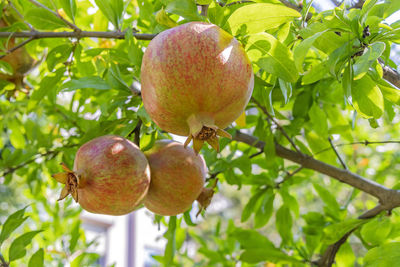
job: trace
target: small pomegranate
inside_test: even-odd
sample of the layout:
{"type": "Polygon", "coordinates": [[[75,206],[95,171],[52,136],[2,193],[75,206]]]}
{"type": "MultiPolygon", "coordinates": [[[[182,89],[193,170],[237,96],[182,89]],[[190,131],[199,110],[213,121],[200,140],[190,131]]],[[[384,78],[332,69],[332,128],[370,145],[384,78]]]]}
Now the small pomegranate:
{"type": "Polygon", "coordinates": [[[151,180],[150,187],[144,202],[145,207],[157,214],[167,216],[173,216],[185,212],[199,196],[201,192],[205,181],[206,171],[206,166],[204,160],[200,155],[196,155],[192,149],[185,149],[183,145],[177,142],[169,140],[156,141],[153,147],[145,153],[150,165],[151,173],[151,180]]]}
{"type": "MultiPolygon", "coordinates": [[[[11,75],[0,73],[0,79],[6,80],[15,84],[15,89],[8,92],[7,96],[9,97],[14,96],[16,92],[21,90],[27,93],[28,91],[24,89],[23,79],[26,73],[32,69],[34,65],[34,60],[29,54],[24,47],[21,47],[7,55],[0,60],[7,62],[13,70],[13,74],[11,75]]],[[[0,21],[0,28],[7,27],[10,23],[7,22],[6,19],[12,20],[14,19],[8,12],[8,10],[5,10],[5,15],[0,21]]],[[[11,38],[1,44],[8,49],[14,48],[15,44],[15,38],[11,38]]]]}
{"type": "Polygon", "coordinates": [[[150,170],[148,162],[145,156],[135,144],[124,138],[112,135],[108,135],[96,138],[82,145],[77,152],[74,162],[73,172],[62,163],[62,166],[65,172],[52,175],[59,182],[65,184],[60,196],[59,200],[63,199],[70,194],[80,204],[82,208],[90,212],[112,215],[121,215],[126,214],[134,210],[137,206],[141,204],[144,197],[148,190],[150,182],[150,170]]]}
{"type": "Polygon", "coordinates": [[[160,33],[149,44],[144,54],[141,69],[141,87],[144,106],[151,118],[160,128],[171,133],[183,136],[188,136],[185,146],[193,139],[193,146],[196,153],[200,150],[204,142],[208,142],[214,149],[219,150],[218,135],[231,138],[230,134],[222,130],[240,116],[249,101],[254,85],[254,77],[251,64],[241,44],[232,36],[215,25],[201,22],[190,22],[160,33]]]}

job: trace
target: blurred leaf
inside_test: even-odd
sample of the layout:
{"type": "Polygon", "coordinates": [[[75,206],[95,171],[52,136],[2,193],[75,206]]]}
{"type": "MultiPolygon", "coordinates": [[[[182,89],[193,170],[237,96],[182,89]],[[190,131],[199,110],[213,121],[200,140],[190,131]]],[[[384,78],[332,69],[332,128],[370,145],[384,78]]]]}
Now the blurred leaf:
{"type": "Polygon", "coordinates": [[[363,239],[370,244],[374,246],[379,245],[385,242],[391,231],[392,230],[392,226],[389,218],[385,216],[380,216],[382,217],[378,217],[371,220],[367,223],[363,225],[360,232],[363,239]]]}
{"type": "Polygon", "coordinates": [[[30,261],[29,259],[28,267],[43,267],[44,265],[44,252],[43,248],[41,248],[31,256],[30,261]]]}
{"type": "Polygon", "coordinates": [[[9,251],[9,261],[13,261],[20,258],[24,257],[26,255],[26,251],[25,247],[29,245],[34,237],[40,232],[42,232],[42,230],[37,230],[39,231],[33,231],[25,233],[20,236],[13,241],[10,246],[9,251]]]}
{"type": "Polygon", "coordinates": [[[324,228],[325,237],[324,241],[328,244],[332,244],[336,242],[342,238],[346,233],[360,226],[368,221],[369,220],[353,219],[349,219],[333,224],[332,224],[324,228]]]}
{"type": "Polygon", "coordinates": [[[263,197],[263,198],[260,199],[260,204],[258,208],[255,213],[254,220],[254,226],[255,228],[259,228],[267,224],[272,215],[273,211],[273,204],[275,196],[275,195],[272,190],[267,190],[263,197]]]}
{"type": "Polygon", "coordinates": [[[165,8],[165,11],[169,13],[176,14],[188,20],[195,21],[203,20],[201,19],[203,18],[199,15],[195,1],[191,0],[178,0],[174,1],[170,1],[165,8]]]}
{"type": "Polygon", "coordinates": [[[76,9],[77,9],[75,0],[59,0],[60,3],[62,8],[72,21],[76,20],[75,19],[76,9]]]}
{"type": "Polygon", "coordinates": [[[364,258],[364,266],[373,267],[389,267],[396,266],[400,260],[400,242],[394,242],[375,247],[368,251],[364,258]]]}
{"type": "Polygon", "coordinates": [[[292,219],[289,208],[286,205],[282,205],[278,210],[276,213],[276,226],[279,233],[282,239],[282,244],[287,244],[291,242],[293,237],[292,236],[292,230],[291,230],[293,222],[292,219]]]}
{"type": "Polygon", "coordinates": [[[164,236],[167,240],[167,244],[165,248],[164,257],[164,263],[166,266],[170,266],[173,262],[174,257],[176,250],[176,241],[175,236],[177,225],[177,220],[176,216],[171,216],[169,220],[168,227],[168,229],[164,236]]]}
{"type": "Polygon", "coordinates": [[[25,207],[15,212],[8,217],[2,226],[2,230],[0,234],[0,249],[2,244],[8,237],[9,237],[11,233],[19,227],[28,217],[23,217],[26,209],[29,206],[25,206],[25,207]]]}
{"type": "Polygon", "coordinates": [[[277,249],[265,248],[255,248],[253,249],[249,249],[244,251],[240,256],[240,260],[245,262],[252,263],[257,263],[263,261],[268,261],[276,263],[278,262],[283,264],[288,263],[300,264],[302,262],[300,261],[294,257],[292,257],[277,249]]]}
{"type": "Polygon", "coordinates": [[[64,44],[51,49],[46,58],[47,65],[49,72],[53,72],[54,67],[59,63],[63,63],[67,61],[69,57],[72,50],[72,46],[69,44],[64,44]]]}

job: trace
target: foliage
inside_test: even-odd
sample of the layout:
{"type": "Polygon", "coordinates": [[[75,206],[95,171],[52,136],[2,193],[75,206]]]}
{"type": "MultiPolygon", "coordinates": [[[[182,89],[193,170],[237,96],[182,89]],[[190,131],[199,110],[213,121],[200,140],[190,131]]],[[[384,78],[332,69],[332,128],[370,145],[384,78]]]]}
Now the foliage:
{"type": "MultiPolygon", "coordinates": [[[[212,179],[218,178],[217,192],[214,202],[226,195],[228,207],[224,209],[210,208],[195,225],[188,214],[158,220],[169,227],[164,236],[168,241],[164,255],[154,257],[162,264],[169,266],[238,266],[251,266],[263,263],[274,263],[278,265],[307,266],[318,261],[331,246],[348,234],[336,254],[335,266],[391,266],[399,261],[400,215],[396,210],[367,219],[356,218],[379,202],[369,194],[282,158],[275,148],[275,142],[339,168],[343,168],[393,189],[398,189],[397,181],[400,158],[396,142],[374,144],[370,141],[394,141],[399,138],[399,121],[400,89],[385,79],[385,66],[397,68],[390,51],[400,42],[400,21],[389,23],[385,20],[400,8],[399,1],[367,0],[360,10],[344,4],[334,9],[318,12],[312,5],[312,1],[304,2],[297,11],[276,0],[256,0],[257,3],[211,2],[208,7],[207,17],[202,17],[193,0],[80,0],[40,0],[41,6],[30,0],[13,0],[0,3],[3,8],[9,8],[21,18],[0,31],[30,31],[29,26],[40,32],[74,31],[80,37],[76,27],[83,31],[111,32],[110,38],[40,38],[29,41],[24,47],[37,62],[37,67],[24,79],[26,92],[18,91],[11,97],[5,97],[15,88],[12,82],[0,80],[0,190],[1,252],[11,265],[24,263],[30,266],[70,264],[77,267],[95,262],[96,256],[86,251],[90,244],[80,227],[79,210],[70,199],[63,203],[56,201],[59,188],[49,175],[59,172],[59,161],[72,167],[75,152],[81,144],[103,134],[115,134],[130,138],[138,124],[140,128],[140,148],[147,151],[157,139],[172,138],[152,122],[143,107],[139,93],[141,56],[149,41],[136,38],[136,33],[154,34],[188,21],[201,20],[212,22],[231,33],[242,43],[252,63],[256,77],[253,95],[245,116],[228,130],[234,136],[237,130],[256,137],[265,143],[263,151],[238,140],[220,139],[221,154],[205,147],[201,152],[205,159],[212,179]],[[195,244],[197,256],[191,257],[186,242],[195,244]],[[23,213],[30,208],[29,219],[23,213]],[[32,241],[33,247],[24,248],[32,241]],[[29,208],[19,209],[30,203],[29,208]]],[[[10,65],[2,61],[0,71],[10,73],[10,65]]],[[[7,51],[3,38],[3,54],[7,51]]]]}

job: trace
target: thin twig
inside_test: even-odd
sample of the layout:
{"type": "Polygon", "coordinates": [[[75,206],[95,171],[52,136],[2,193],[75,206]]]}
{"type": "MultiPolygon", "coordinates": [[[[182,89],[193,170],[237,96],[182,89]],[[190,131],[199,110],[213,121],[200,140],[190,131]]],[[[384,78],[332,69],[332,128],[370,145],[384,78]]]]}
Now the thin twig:
{"type": "MultiPolygon", "coordinates": [[[[346,146],[351,145],[361,144],[367,146],[371,144],[400,144],[400,141],[395,140],[383,141],[370,141],[366,140],[364,141],[360,141],[348,143],[344,143],[333,145],[336,147],[346,146]]],[[[327,151],[331,149],[331,147],[330,147],[319,151],[313,154],[314,156],[322,153],[327,151]]]]}
{"type": "Polygon", "coordinates": [[[34,37],[30,37],[30,38],[26,40],[15,46],[7,51],[6,52],[5,54],[1,55],[0,54],[0,59],[4,57],[13,52],[22,47],[33,40],[34,40],[34,37]]]}
{"type": "MultiPolygon", "coordinates": [[[[24,167],[29,164],[35,161],[40,158],[50,156],[55,156],[59,153],[63,151],[59,150],[49,150],[49,151],[35,155],[34,157],[14,167],[11,167],[7,169],[1,174],[0,173],[0,177],[3,177],[14,172],[19,169],[24,167]]],[[[78,144],[72,144],[68,145],[64,145],[63,148],[69,148],[78,146],[78,144]]]]}
{"type": "Polygon", "coordinates": [[[222,7],[227,7],[238,4],[249,3],[254,3],[254,1],[247,0],[243,0],[241,1],[237,1],[226,4],[221,2],[218,2],[218,4],[222,7]]]}
{"type": "Polygon", "coordinates": [[[30,29],[32,31],[34,31],[34,29],[32,25],[28,22],[26,21],[24,17],[19,11],[13,4],[10,0],[8,3],[9,7],[10,5],[12,9],[13,7],[13,9],[23,21],[30,29]]]}
{"type": "MultiPolygon", "coordinates": [[[[342,238],[333,244],[328,247],[321,258],[317,263],[319,267],[328,267],[332,266],[333,263],[337,253],[341,246],[342,245],[346,242],[348,238],[359,226],[358,226],[345,233],[342,238]]],[[[358,217],[358,219],[369,219],[374,217],[380,214],[384,209],[381,205],[378,205],[372,209],[367,211],[358,217]]]]}
{"type": "Polygon", "coordinates": [[[128,139],[130,139],[133,134],[134,136],[134,142],[139,148],[140,144],[140,131],[142,124],[142,120],[140,119],[138,119],[138,121],[135,127],[127,136],[128,139]]]}
{"type": "Polygon", "coordinates": [[[57,12],[40,3],[35,0],[28,0],[35,5],[48,11],[55,15],[57,17],[70,27],[70,28],[79,33],[82,30],[79,27],[72,23],[67,20],[57,12]]]}
{"type": "Polygon", "coordinates": [[[210,175],[206,180],[206,182],[210,182],[208,181],[212,180],[216,178],[218,174],[222,173],[222,171],[219,171],[211,174],[210,175]]]}
{"type": "Polygon", "coordinates": [[[288,180],[303,169],[305,167],[301,166],[299,167],[295,170],[292,172],[287,172],[285,177],[282,180],[282,181],[277,182],[275,186],[277,188],[279,188],[281,184],[282,184],[288,180]]]}
{"type": "Polygon", "coordinates": [[[340,162],[343,167],[343,168],[347,170],[348,169],[345,163],[342,159],[340,155],[336,149],[330,137],[328,137],[328,140],[331,146],[331,147],[335,153],[340,162]]]}
{"type": "Polygon", "coordinates": [[[256,99],[252,97],[252,102],[254,102],[263,112],[268,118],[269,119],[274,123],[277,128],[284,136],[298,153],[301,153],[301,151],[299,150],[294,142],[289,136],[280,124],[275,120],[273,116],[271,116],[264,106],[261,105],[256,99]]]}

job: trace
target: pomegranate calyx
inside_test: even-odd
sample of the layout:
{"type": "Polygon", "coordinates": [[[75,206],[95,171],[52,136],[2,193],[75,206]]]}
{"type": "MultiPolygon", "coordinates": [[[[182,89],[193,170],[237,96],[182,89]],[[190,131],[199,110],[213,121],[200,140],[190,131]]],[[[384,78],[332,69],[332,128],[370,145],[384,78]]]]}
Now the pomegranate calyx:
{"type": "Polygon", "coordinates": [[[56,181],[65,185],[60,194],[58,201],[62,200],[71,194],[72,197],[74,198],[75,202],[78,202],[78,187],[80,187],[80,180],[78,175],[67,167],[64,163],[61,163],[62,169],[63,167],[64,172],[55,174],[51,176],[56,180],[56,181]]]}
{"type": "Polygon", "coordinates": [[[184,144],[185,148],[189,144],[192,139],[193,139],[193,148],[197,155],[198,154],[202,147],[205,141],[206,142],[207,142],[212,148],[218,152],[219,152],[219,140],[218,136],[225,137],[232,139],[232,137],[229,133],[224,130],[220,129],[213,125],[211,126],[203,126],[202,128],[197,134],[193,135],[191,134],[186,140],[184,144]]]}
{"type": "Polygon", "coordinates": [[[202,189],[202,191],[196,200],[199,203],[200,207],[198,213],[196,214],[196,218],[204,209],[205,211],[207,208],[210,204],[214,194],[215,193],[214,188],[206,188],[206,187],[202,189]]]}

